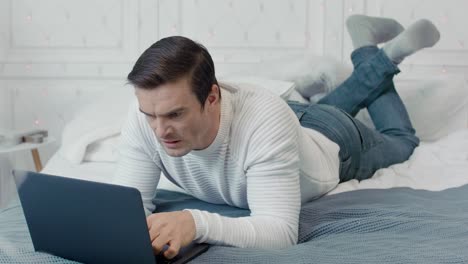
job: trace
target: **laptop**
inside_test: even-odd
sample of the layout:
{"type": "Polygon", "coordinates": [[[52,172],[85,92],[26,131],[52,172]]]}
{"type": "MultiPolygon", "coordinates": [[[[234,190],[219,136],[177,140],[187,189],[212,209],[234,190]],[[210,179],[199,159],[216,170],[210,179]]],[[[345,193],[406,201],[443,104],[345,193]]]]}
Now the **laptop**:
{"type": "Polygon", "coordinates": [[[207,250],[209,246],[205,244],[199,244],[193,243],[181,249],[178,256],[171,260],[166,259],[161,255],[155,256],[152,248],[140,192],[135,188],[56,176],[27,171],[14,170],[13,173],[27,224],[35,250],[52,254],[67,259],[85,263],[186,263],[207,250]]]}

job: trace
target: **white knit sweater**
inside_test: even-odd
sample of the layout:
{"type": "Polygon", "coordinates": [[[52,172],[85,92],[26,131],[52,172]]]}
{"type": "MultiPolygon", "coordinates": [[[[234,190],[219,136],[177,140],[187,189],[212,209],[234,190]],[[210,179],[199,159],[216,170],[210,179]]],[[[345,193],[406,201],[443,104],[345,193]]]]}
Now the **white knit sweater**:
{"type": "Polygon", "coordinates": [[[335,187],[339,181],[338,173],[339,163],[338,154],[339,146],[313,129],[302,128],[293,112],[285,102],[277,96],[256,87],[240,86],[221,84],[222,90],[220,127],[214,142],[205,150],[193,151],[182,157],[173,157],[166,155],[162,147],[158,142],[144,115],[138,111],[138,104],[135,102],[130,109],[127,122],[122,131],[121,156],[114,183],[134,187],[140,190],[147,215],[156,208],[152,202],[161,172],[190,195],[207,202],[218,204],[226,204],[252,210],[249,217],[231,218],[199,210],[189,210],[195,221],[197,242],[243,247],[283,248],[297,243],[299,214],[301,203],[321,196],[335,187]]]}

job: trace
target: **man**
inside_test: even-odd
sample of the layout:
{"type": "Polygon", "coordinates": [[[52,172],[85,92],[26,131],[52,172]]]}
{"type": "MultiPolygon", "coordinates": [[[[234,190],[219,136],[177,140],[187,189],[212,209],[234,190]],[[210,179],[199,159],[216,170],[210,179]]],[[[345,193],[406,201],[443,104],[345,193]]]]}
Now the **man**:
{"type": "Polygon", "coordinates": [[[371,177],[376,170],[406,160],[419,143],[404,106],[395,90],[392,79],[399,71],[397,65],[407,56],[423,48],[432,46],[439,40],[439,33],[433,24],[426,20],[417,21],[405,30],[396,20],[363,16],[353,16],[346,21],[355,49],[351,56],[355,70],[346,81],[314,105],[285,102],[270,93],[250,87],[239,87],[226,84],[218,84],[212,59],[204,47],[184,37],[169,37],[156,42],[141,55],[128,77],[129,82],[134,85],[137,102],[131,107],[127,123],[122,131],[121,159],[114,183],[138,188],[142,195],[150,236],[155,253],[161,252],[164,246],[169,245],[164,254],[168,259],[174,257],[181,247],[193,241],[241,247],[283,248],[297,243],[299,214],[302,203],[318,198],[336,187],[337,183],[353,179],[361,180],[371,177]],[[251,215],[247,217],[231,218],[199,210],[187,210],[169,213],[151,214],[155,207],[152,203],[161,172],[171,181],[195,197],[208,202],[250,209],[251,215]],[[377,130],[367,127],[352,117],[365,106],[368,110],[377,130]],[[375,45],[387,42],[381,50],[375,45]]]}

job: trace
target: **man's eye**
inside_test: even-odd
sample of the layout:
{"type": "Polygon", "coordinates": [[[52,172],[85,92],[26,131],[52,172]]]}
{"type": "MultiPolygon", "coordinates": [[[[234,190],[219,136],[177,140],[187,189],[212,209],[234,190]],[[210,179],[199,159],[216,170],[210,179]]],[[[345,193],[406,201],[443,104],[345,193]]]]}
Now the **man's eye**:
{"type": "Polygon", "coordinates": [[[181,116],[183,114],[179,112],[175,112],[177,113],[172,113],[168,116],[172,119],[177,118],[181,116]]]}
{"type": "Polygon", "coordinates": [[[155,120],[155,117],[154,116],[146,115],[147,120],[151,121],[155,120]]]}

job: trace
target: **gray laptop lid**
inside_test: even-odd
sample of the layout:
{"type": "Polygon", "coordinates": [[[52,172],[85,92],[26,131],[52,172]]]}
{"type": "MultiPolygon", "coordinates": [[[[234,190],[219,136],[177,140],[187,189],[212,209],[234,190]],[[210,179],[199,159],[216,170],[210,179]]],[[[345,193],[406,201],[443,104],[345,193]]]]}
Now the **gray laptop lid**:
{"type": "Polygon", "coordinates": [[[155,263],[155,258],[153,254],[144,211],[139,190],[134,188],[55,176],[39,173],[15,170],[14,175],[21,202],[35,250],[45,252],[76,261],[88,263],[155,263]]]}

